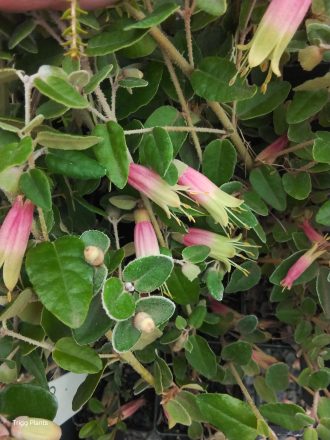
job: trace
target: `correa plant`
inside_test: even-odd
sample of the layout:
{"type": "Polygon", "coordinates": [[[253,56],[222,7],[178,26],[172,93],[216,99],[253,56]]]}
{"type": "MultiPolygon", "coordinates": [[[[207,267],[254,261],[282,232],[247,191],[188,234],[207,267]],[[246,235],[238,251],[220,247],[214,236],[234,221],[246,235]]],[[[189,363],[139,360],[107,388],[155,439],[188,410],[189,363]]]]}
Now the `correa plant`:
{"type": "Polygon", "coordinates": [[[305,440],[330,440],[330,285],[328,228],[330,224],[330,121],[328,61],[330,57],[329,0],[156,0],[40,2],[0,1],[3,13],[0,19],[0,183],[1,195],[0,264],[2,272],[0,286],[0,438],[57,440],[62,430],[53,422],[58,404],[47,382],[67,372],[88,374],[73,398],[72,409],[81,411],[79,439],[112,440],[140,413],[149,414],[156,401],[156,418],[164,429],[186,434],[192,439],[278,439],[277,428],[300,432],[305,440]]]}

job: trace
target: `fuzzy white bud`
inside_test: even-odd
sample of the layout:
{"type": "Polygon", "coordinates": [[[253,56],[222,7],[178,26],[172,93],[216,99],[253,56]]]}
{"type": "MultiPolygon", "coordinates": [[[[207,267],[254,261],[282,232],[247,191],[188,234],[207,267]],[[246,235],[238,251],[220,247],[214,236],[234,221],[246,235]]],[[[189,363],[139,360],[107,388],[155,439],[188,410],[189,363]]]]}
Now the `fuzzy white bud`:
{"type": "Polygon", "coordinates": [[[136,329],[144,333],[148,334],[153,332],[156,326],[151,316],[148,314],[144,312],[139,312],[135,315],[134,320],[134,325],[136,329]]]}
{"type": "Polygon", "coordinates": [[[99,247],[93,246],[88,246],[84,249],[84,253],[85,261],[88,263],[93,266],[100,266],[104,261],[104,252],[99,247]]]}

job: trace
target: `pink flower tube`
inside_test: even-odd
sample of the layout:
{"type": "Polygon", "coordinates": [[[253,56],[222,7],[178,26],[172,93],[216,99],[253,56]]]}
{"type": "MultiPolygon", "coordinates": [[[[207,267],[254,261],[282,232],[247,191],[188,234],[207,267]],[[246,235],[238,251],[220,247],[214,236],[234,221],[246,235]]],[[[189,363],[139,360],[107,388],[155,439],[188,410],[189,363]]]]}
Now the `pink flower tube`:
{"type": "Polygon", "coordinates": [[[271,61],[271,69],[277,76],[281,76],[279,65],[280,59],[285,50],[298,28],[305,16],[313,0],[271,0],[269,5],[249,45],[250,48],[248,56],[249,67],[255,67],[263,63],[269,58],[271,61]]]}
{"type": "Polygon", "coordinates": [[[144,398],[138,398],[140,399],[133,400],[121,406],[118,412],[118,416],[108,418],[108,425],[109,427],[114,425],[118,423],[119,421],[127,419],[140,409],[140,408],[146,404],[146,402],[144,398]]]}
{"type": "Polygon", "coordinates": [[[185,187],[191,198],[207,210],[217,223],[221,224],[224,227],[228,226],[229,220],[227,212],[229,208],[235,208],[241,205],[244,202],[226,193],[219,188],[204,175],[183,163],[177,160],[174,161],[174,162],[179,172],[179,184],[185,187]]]}
{"type": "Polygon", "coordinates": [[[23,201],[23,196],[18,196],[15,201],[12,207],[9,211],[0,229],[0,269],[3,265],[3,280],[10,293],[14,288],[18,281],[24,255],[27,245],[32,226],[34,206],[29,200],[23,201]]]}
{"type": "Polygon", "coordinates": [[[160,253],[159,247],[156,235],[151,222],[150,221],[148,213],[145,209],[137,209],[134,213],[136,225],[134,231],[134,243],[136,255],[137,258],[155,255],[159,255],[160,253]]]}
{"type": "Polygon", "coordinates": [[[308,239],[312,242],[319,243],[325,243],[326,245],[326,237],[325,237],[319,233],[311,226],[310,222],[306,219],[305,219],[301,226],[301,227],[303,230],[308,239]]]}
{"type": "Polygon", "coordinates": [[[290,290],[294,283],[311,265],[314,261],[326,251],[324,249],[320,251],[317,243],[312,248],[305,252],[291,267],[288,271],[286,277],[280,282],[281,286],[290,290]]]}
{"type": "Polygon", "coordinates": [[[142,193],[159,206],[165,211],[168,217],[172,216],[168,207],[176,208],[180,208],[181,204],[180,199],[176,192],[175,193],[176,187],[171,186],[165,181],[155,172],[141,165],[131,163],[129,170],[128,183],[138,191],[142,193]]]}
{"type": "Polygon", "coordinates": [[[288,140],[287,135],[283,135],[277,139],[263,150],[256,156],[256,160],[264,163],[273,164],[276,160],[278,155],[288,144],[288,140]]]}

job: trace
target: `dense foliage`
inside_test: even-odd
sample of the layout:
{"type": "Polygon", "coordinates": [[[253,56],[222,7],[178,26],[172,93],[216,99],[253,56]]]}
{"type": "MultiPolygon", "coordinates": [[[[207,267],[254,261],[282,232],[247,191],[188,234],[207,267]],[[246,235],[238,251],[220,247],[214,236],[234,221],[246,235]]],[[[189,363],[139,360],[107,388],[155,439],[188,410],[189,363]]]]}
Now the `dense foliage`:
{"type": "MultiPolygon", "coordinates": [[[[125,1],[87,13],[71,0],[68,11],[36,11],[24,14],[3,13],[0,19],[1,48],[0,91],[0,179],[1,201],[0,260],[3,276],[0,285],[0,413],[10,421],[22,415],[53,420],[58,407],[47,381],[67,372],[88,374],[71,403],[74,411],[84,407],[80,437],[99,440],[114,439],[117,432],[126,429],[124,420],[136,412],[152,412],[156,394],[158,429],[187,433],[191,439],[255,440],[259,436],[276,440],[276,427],[304,432],[304,440],[330,439],[330,334],[330,291],[329,248],[326,235],[330,222],[330,135],[328,59],[330,55],[329,0],[287,1],[288,12],[296,3],[307,8],[290,37],[285,22],[275,35],[260,22],[270,2],[261,0],[125,1]],[[275,43],[258,61],[256,53],[275,43]]],[[[283,0],[273,0],[281,14],[285,10],[283,0]]]]}

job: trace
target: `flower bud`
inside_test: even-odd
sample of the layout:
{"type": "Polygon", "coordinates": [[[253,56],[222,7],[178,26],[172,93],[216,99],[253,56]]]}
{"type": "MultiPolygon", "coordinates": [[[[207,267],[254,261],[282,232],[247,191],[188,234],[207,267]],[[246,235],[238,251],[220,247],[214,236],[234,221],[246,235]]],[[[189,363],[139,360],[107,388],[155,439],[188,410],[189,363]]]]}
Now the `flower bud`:
{"type": "Polygon", "coordinates": [[[61,428],[53,422],[45,419],[37,418],[31,418],[24,416],[15,419],[12,423],[11,433],[14,438],[20,440],[60,440],[62,433],[61,428]]]}
{"type": "Polygon", "coordinates": [[[85,261],[89,264],[93,266],[100,266],[104,261],[104,252],[99,247],[95,246],[88,246],[84,249],[84,253],[85,261]]]}
{"type": "Polygon", "coordinates": [[[316,46],[307,46],[299,51],[298,58],[299,61],[301,65],[304,70],[309,71],[313,70],[318,64],[320,64],[323,58],[323,50],[320,48],[316,46]]]}
{"type": "Polygon", "coordinates": [[[141,332],[149,334],[153,332],[155,328],[155,323],[150,315],[144,312],[139,312],[135,315],[134,320],[134,327],[141,332]]]}
{"type": "Polygon", "coordinates": [[[143,72],[136,68],[130,67],[122,69],[122,75],[126,78],[133,78],[142,79],[144,75],[143,76],[143,72]]]}

